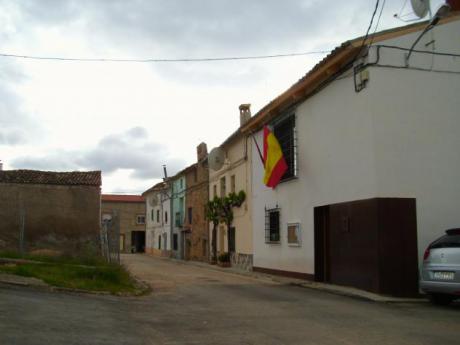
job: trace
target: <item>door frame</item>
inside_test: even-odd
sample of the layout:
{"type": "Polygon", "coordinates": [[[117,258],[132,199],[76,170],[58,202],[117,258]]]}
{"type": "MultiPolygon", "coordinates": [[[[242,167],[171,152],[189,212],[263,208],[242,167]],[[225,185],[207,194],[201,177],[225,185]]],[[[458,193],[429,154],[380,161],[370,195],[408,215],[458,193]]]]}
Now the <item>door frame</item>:
{"type": "Polygon", "coordinates": [[[320,282],[330,282],[330,269],[329,246],[330,232],[329,225],[329,205],[316,207],[314,209],[314,280],[320,282]]]}

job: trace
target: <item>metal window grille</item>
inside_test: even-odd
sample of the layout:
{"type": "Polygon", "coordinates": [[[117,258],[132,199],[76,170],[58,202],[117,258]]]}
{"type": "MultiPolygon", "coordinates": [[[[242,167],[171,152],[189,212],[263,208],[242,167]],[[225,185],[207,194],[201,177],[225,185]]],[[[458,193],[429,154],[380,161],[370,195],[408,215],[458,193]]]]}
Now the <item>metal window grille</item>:
{"type": "Polygon", "coordinates": [[[280,208],[273,208],[271,209],[265,209],[265,243],[280,243],[280,208]]]}
{"type": "Polygon", "coordinates": [[[279,122],[274,125],[274,133],[279,142],[285,159],[288,166],[288,170],[286,172],[283,176],[281,180],[289,179],[297,176],[298,168],[297,160],[298,154],[297,146],[297,142],[296,121],[294,114],[283,119],[279,122]]]}

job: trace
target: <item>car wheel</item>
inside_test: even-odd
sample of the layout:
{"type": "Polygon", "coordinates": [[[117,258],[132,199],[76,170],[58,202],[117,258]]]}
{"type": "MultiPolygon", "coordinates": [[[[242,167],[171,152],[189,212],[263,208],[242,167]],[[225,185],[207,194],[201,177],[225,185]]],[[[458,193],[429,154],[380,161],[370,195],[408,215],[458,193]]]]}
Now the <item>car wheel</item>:
{"type": "Polygon", "coordinates": [[[449,305],[453,300],[454,299],[453,296],[448,295],[444,294],[431,294],[430,297],[431,302],[435,303],[433,304],[444,305],[449,305]]]}

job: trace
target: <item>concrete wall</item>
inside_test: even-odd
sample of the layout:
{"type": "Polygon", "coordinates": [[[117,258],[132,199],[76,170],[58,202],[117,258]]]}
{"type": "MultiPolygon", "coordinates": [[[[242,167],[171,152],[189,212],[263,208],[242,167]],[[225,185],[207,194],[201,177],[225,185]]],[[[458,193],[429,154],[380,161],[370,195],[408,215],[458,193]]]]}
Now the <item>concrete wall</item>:
{"type": "MultiPolygon", "coordinates": [[[[223,147],[226,154],[226,164],[218,171],[214,171],[210,169],[209,184],[209,197],[211,201],[214,197],[214,185],[216,188],[218,197],[222,197],[220,187],[220,182],[221,178],[226,178],[226,188],[227,196],[231,191],[231,176],[235,175],[235,190],[237,193],[241,190],[245,191],[246,195],[246,200],[240,208],[234,208],[234,218],[233,225],[235,228],[235,239],[236,255],[241,254],[241,259],[236,258],[235,261],[241,260],[244,266],[252,266],[252,262],[247,262],[252,260],[253,248],[252,219],[251,220],[252,206],[251,160],[254,154],[252,150],[252,138],[241,135],[223,147]]],[[[218,252],[224,252],[228,251],[226,225],[220,225],[218,231],[217,246],[218,252]]],[[[212,222],[210,225],[210,240],[212,237],[212,222]]],[[[259,161],[258,155],[256,152],[255,164],[259,161]]],[[[233,263],[238,265],[238,262],[233,263]]]]}
{"type": "MultiPolygon", "coordinates": [[[[302,103],[295,109],[298,144],[298,178],[282,183],[273,191],[262,184],[263,166],[257,159],[252,159],[254,258],[254,266],[310,274],[314,274],[314,229],[313,208],[322,205],[375,197],[416,197],[417,207],[419,262],[427,244],[443,233],[444,229],[458,226],[458,201],[460,197],[460,186],[457,179],[460,166],[459,144],[460,118],[457,113],[460,108],[460,75],[444,73],[377,67],[368,67],[370,79],[366,88],[359,93],[355,93],[352,77],[345,75],[302,103]],[[273,207],[277,205],[281,208],[281,244],[266,244],[264,236],[264,207],[273,207]],[[300,222],[302,246],[287,246],[287,226],[288,222],[300,222]]],[[[434,28],[433,35],[438,51],[459,52],[460,48],[458,37],[460,26],[457,21],[434,28]]],[[[410,66],[425,68],[432,65],[436,69],[460,70],[460,61],[451,57],[423,57],[419,54],[415,54],[410,66]]],[[[381,64],[404,65],[404,51],[392,52],[382,51],[381,64]]],[[[419,33],[415,33],[401,38],[381,43],[409,47],[419,33]]],[[[429,35],[420,42],[421,47],[433,38],[429,35]]],[[[257,141],[262,145],[262,131],[257,132],[257,141]]],[[[253,158],[258,156],[254,146],[252,150],[253,158]]],[[[370,61],[375,57],[371,51],[370,61]]]]}
{"type": "Polygon", "coordinates": [[[102,201],[101,208],[101,214],[116,214],[119,220],[120,238],[121,252],[127,253],[131,253],[131,249],[132,245],[131,240],[131,231],[145,231],[145,224],[137,224],[137,215],[145,215],[145,202],[114,202],[102,201]]]}
{"type": "Polygon", "coordinates": [[[66,253],[76,253],[99,252],[98,241],[100,226],[100,187],[22,184],[14,184],[0,183],[0,250],[8,249],[15,250],[19,249],[20,213],[22,209],[25,216],[25,249],[30,251],[40,249],[50,249],[62,251],[66,253]]]}

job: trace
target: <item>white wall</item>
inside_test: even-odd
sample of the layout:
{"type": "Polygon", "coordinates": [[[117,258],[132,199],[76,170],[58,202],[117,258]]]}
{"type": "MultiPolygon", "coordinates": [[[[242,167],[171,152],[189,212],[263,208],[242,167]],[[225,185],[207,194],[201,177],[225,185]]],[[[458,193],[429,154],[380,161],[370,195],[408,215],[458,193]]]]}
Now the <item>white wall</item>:
{"type": "MultiPolygon", "coordinates": [[[[439,235],[446,228],[460,225],[458,201],[460,197],[460,152],[460,75],[376,67],[371,67],[369,85],[359,93],[355,93],[352,77],[347,77],[335,81],[327,87],[301,104],[296,110],[299,172],[297,179],[282,183],[273,191],[262,184],[263,166],[257,159],[252,160],[253,184],[253,204],[254,266],[314,274],[313,208],[322,205],[375,197],[417,197],[417,209],[420,255],[428,243],[439,235]],[[264,229],[264,208],[277,206],[281,207],[281,244],[266,244],[264,229]],[[287,230],[285,225],[289,222],[301,222],[302,246],[290,248],[287,244],[287,230]]],[[[441,51],[460,52],[459,22],[454,22],[436,28],[433,33],[436,46],[441,51]]],[[[460,69],[459,59],[442,57],[434,59],[433,68],[460,69]]],[[[393,53],[382,52],[381,63],[404,64],[404,51],[393,53]]],[[[411,62],[415,66],[425,68],[432,66],[432,57],[415,54],[411,62]]],[[[383,43],[409,47],[419,33],[415,33],[400,39],[391,40],[383,43]]],[[[262,131],[257,132],[257,141],[262,144],[262,131]]],[[[253,157],[257,157],[256,148],[252,147],[253,157]]],[[[420,43],[432,39],[431,34],[420,43]]]]}
{"type": "MultiPolygon", "coordinates": [[[[161,250],[170,250],[171,245],[169,237],[170,235],[170,216],[171,218],[170,209],[170,199],[163,200],[161,195],[158,191],[154,191],[145,195],[146,199],[146,247],[149,249],[158,249],[158,238],[166,233],[168,237],[166,249],[164,245],[164,240],[161,244],[161,250]],[[158,201],[156,206],[151,206],[149,200],[153,197],[157,198],[158,201]],[[168,223],[165,223],[164,215],[165,211],[168,213],[168,223]],[[157,222],[157,210],[160,211],[160,217],[159,222],[157,222]],[[154,218],[152,219],[152,209],[154,218]]],[[[165,199],[166,195],[162,197],[165,199]]]]}
{"type": "MultiPolygon", "coordinates": [[[[371,71],[371,82],[367,92],[373,100],[373,107],[376,165],[378,185],[377,190],[378,196],[415,197],[417,205],[419,263],[427,245],[442,234],[445,229],[460,226],[460,83],[460,74],[425,72],[413,70],[400,70],[374,67],[371,71]],[[373,78],[379,83],[374,86],[373,78]]],[[[418,49],[434,38],[437,51],[460,54],[460,20],[434,28],[433,35],[427,34],[417,47],[418,49]]],[[[430,55],[415,54],[409,63],[414,66],[428,68],[433,64],[434,69],[460,72],[460,58],[444,57],[437,56],[433,61],[430,55]]],[[[401,52],[384,52],[381,58],[382,64],[392,63],[402,64],[404,57],[401,52]]],[[[388,44],[409,47],[415,39],[416,33],[408,36],[386,42],[388,44]]]]}

